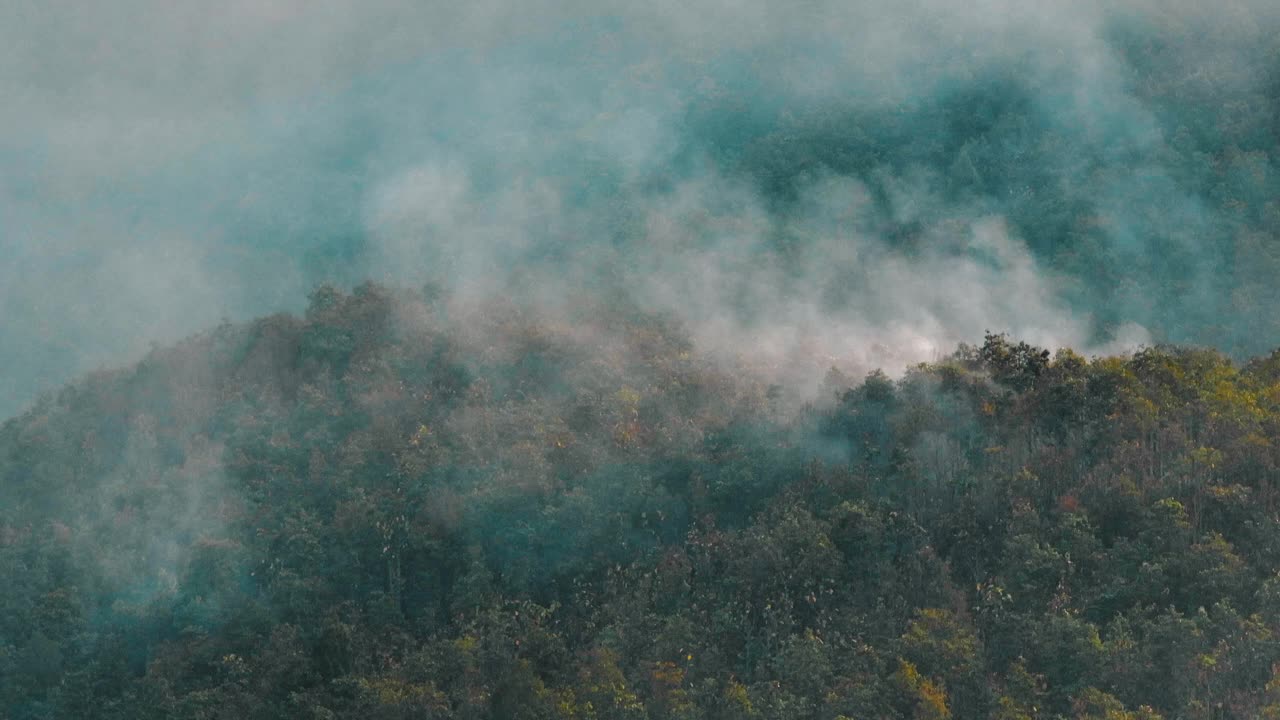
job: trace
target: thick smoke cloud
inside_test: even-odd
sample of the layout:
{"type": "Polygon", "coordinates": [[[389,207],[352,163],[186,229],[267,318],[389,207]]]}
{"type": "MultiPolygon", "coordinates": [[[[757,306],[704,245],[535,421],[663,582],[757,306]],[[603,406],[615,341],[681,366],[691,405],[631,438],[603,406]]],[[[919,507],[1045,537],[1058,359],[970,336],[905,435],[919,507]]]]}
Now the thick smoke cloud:
{"type": "Polygon", "coordinates": [[[1148,341],[1204,342],[1243,354],[1275,343],[1269,262],[1279,269],[1275,128],[1255,119],[1275,115],[1277,10],[1262,2],[1217,3],[1211,13],[1191,3],[836,2],[419,3],[398,0],[204,3],[133,0],[104,6],[19,0],[0,8],[0,200],[0,417],[87,368],[127,361],[148,347],[229,319],[300,308],[315,282],[439,283],[455,301],[501,293],[551,311],[585,297],[618,298],[683,319],[702,348],[792,381],[811,382],[825,366],[896,368],[933,357],[988,330],[1094,351],[1148,341]]]}

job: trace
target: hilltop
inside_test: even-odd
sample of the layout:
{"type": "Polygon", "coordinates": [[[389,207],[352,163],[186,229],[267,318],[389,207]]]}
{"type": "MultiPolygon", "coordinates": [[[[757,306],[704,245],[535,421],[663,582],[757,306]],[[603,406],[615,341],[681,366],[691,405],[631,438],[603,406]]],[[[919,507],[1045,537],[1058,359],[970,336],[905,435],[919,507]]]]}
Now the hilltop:
{"type": "Polygon", "coordinates": [[[364,285],[349,293],[322,286],[303,316],[279,315],[209,330],[123,369],[95,373],[47,397],[0,429],[0,700],[7,718],[974,718],[1204,718],[1280,716],[1280,523],[1277,518],[1280,418],[1280,354],[1240,364],[1215,351],[1162,346],[1093,360],[993,335],[895,379],[877,372],[857,381],[832,371],[815,400],[703,356],[673,318],[588,304],[547,315],[499,301],[464,309],[432,293],[364,285]]]}

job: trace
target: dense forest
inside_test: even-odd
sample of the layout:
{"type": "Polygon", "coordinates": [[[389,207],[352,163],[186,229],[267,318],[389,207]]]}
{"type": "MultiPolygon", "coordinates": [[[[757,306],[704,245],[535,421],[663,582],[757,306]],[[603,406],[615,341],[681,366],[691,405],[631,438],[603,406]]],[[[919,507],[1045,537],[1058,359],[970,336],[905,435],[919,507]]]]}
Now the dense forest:
{"type": "Polygon", "coordinates": [[[848,718],[1280,718],[1280,354],[1239,363],[1213,350],[1156,346],[1112,358],[1047,351],[998,334],[892,379],[878,372],[854,379],[832,370],[816,397],[757,381],[753,368],[706,360],[672,318],[583,302],[556,317],[497,300],[468,310],[434,293],[364,285],[352,291],[316,289],[304,317],[278,315],[242,325],[225,324],[120,370],[99,372],[48,396],[0,429],[0,710],[8,720],[47,718],[578,718],[848,718]]]}
{"type": "Polygon", "coordinates": [[[1280,720],[1280,163],[1280,4],[1274,0],[1061,0],[1057,2],[894,0],[425,1],[385,0],[70,3],[0,2],[0,340],[0,720],[668,720],[1280,720]]]}

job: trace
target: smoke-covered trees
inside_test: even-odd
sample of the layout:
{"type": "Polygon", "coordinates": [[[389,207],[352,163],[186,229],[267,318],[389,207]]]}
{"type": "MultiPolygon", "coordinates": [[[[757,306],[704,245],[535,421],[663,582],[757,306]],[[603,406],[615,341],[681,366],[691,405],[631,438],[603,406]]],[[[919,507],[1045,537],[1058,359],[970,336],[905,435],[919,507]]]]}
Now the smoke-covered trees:
{"type": "Polygon", "coordinates": [[[305,318],[271,317],[243,327],[224,326],[126,369],[87,378],[0,428],[0,705],[9,718],[824,718],[1219,718],[1275,715],[1280,623],[1280,529],[1275,510],[1280,387],[1274,356],[1238,366],[1214,352],[1162,347],[1091,361],[1066,350],[1053,354],[997,335],[895,381],[877,372],[858,384],[832,373],[821,397],[807,403],[701,358],[663,319],[594,307],[558,321],[496,304],[465,318],[427,296],[368,285],[353,292],[318,291],[305,318]]]}

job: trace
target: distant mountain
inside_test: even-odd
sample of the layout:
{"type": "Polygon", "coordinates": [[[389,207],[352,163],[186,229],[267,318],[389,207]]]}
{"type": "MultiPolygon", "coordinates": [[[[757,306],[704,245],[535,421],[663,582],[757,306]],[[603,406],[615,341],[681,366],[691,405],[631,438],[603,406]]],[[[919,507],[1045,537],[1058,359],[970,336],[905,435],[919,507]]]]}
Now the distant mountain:
{"type": "MultiPolygon", "coordinates": [[[[130,0],[128,9],[0,2],[0,232],[0,418],[27,408],[37,394],[105,364],[116,366],[220,321],[303,310],[308,289],[325,281],[348,289],[365,280],[522,296],[626,295],[638,306],[674,313],[695,340],[721,339],[743,351],[760,335],[838,345],[830,355],[882,344],[909,362],[928,360],[990,329],[1047,347],[1102,352],[1146,342],[1210,346],[1243,361],[1280,343],[1280,4],[1273,0],[1136,0],[1088,2],[805,0],[802,10],[768,0],[684,0],[654,4],[608,0],[472,0],[464,5],[398,0],[328,0],[320,13],[304,0],[174,5],[172,0],[130,0]]],[[[874,358],[868,364],[896,372],[906,365],[874,358]]]]}

